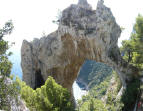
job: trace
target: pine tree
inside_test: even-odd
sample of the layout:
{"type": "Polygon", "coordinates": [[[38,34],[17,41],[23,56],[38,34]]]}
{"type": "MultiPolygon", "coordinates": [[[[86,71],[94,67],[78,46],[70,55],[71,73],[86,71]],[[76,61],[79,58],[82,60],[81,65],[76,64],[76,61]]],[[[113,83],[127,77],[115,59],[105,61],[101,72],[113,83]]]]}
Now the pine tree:
{"type": "Polygon", "coordinates": [[[136,19],[136,23],[134,25],[133,30],[131,34],[131,36],[129,40],[124,40],[122,43],[121,51],[124,53],[124,57],[123,58],[128,62],[129,62],[140,69],[142,69],[143,67],[143,44],[142,46],[143,42],[143,16],[139,15],[138,16],[136,19]]]}
{"type": "Polygon", "coordinates": [[[41,88],[36,88],[38,89],[34,90],[25,84],[25,82],[23,82],[17,78],[16,81],[18,85],[20,90],[21,96],[25,101],[28,108],[32,111],[72,111],[74,110],[72,105],[70,101],[70,94],[67,89],[64,88],[55,82],[55,80],[51,77],[50,77],[46,80],[45,85],[41,86],[41,88]]]}

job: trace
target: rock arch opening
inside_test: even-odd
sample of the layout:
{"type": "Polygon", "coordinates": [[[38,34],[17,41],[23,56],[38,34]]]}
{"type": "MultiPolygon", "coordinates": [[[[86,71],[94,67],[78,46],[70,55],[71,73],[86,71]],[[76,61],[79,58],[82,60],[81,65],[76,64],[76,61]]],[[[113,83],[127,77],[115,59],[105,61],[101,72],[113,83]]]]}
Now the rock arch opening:
{"type": "Polygon", "coordinates": [[[98,62],[90,60],[86,60],[82,66],[79,72],[78,76],[76,80],[77,84],[79,85],[81,89],[85,90],[89,90],[91,88],[95,85],[97,85],[104,81],[104,79],[112,74],[112,68],[103,63],[98,62]]]}
{"type": "MultiPolygon", "coordinates": [[[[79,98],[80,100],[82,96],[87,94],[87,93],[90,89],[94,89],[93,88],[98,86],[99,84],[100,86],[103,81],[111,80],[109,79],[111,79],[113,74],[112,71],[113,71],[111,67],[106,65],[106,64],[99,62],[98,62],[91,60],[86,60],[83,65],[82,65],[78,74],[78,76],[76,80],[73,85],[73,92],[76,102],[79,98]]],[[[107,86],[106,88],[108,88],[107,86]]]]}
{"type": "Polygon", "coordinates": [[[127,82],[125,81],[130,81],[134,76],[138,74],[138,70],[134,67],[130,65],[122,59],[119,49],[117,45],[118,39],[121,33],[120,26],[116,22],[114,17],[110,9],[103,4],[103,0],[99,0],[96,11],[91,8],[87,2],[82,3],[82,5],[80,1],[77,5],[72,5],[64,10],[60,19],[58,30],[40,39],[36,39],[31,42],[24,40],[22,45],[21,52],[22,62],[23,80],[29,85],[33,88],[42,85],[44,80],[45,82],[48,76],[53,76],[57,83],[61,84],[64,87],[68,89],[72,94],[72,86],[74,82],[78,75],[80,68],[86,59],[104,63],[112,67],[116,71],[119,76],[122,83],[123,87],[126,87],[127,82]],[[86,32],[92,29],[92,31],[86,32]],[[37,70],[37,66],[40,70],[37,70]],[[35,77],[35,80],[32,78],[35,77]]]}

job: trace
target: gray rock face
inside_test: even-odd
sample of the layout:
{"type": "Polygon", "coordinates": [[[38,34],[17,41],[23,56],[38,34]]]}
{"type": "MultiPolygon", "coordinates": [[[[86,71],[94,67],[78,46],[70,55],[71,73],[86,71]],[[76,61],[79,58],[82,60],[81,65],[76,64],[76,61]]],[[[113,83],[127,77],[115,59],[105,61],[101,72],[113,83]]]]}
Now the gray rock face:
{"type": "Polygon", "coordinates": [[[17,101],[14,99],[12,99],[11,102],[11,111],[31,111],[26,107],[26,103],[22,100],[20,96],[18,98],[18,104],[17,101]]]}
{"type": "MultiPolygon", "coordinates": [[[[22,100],[20,96],[19,95],[17,99],[13,97],[8,95],[7,98],[7,100],[6,100],[10,105],[11,111],[30,111],[26,106],[25,102],[22,100]]],[[[9,85],[13,83],[13,81],[9,78],[5,78],[4,83],[7,85],[9,85]]],[[[1,79],[1,75],[0,77],[1,79]]],[[[1,108],[0,110],[1,111],[1,108]]]]}
{"type": "Polygon", "coordinates": [[[78,6],[82,7],[80,8],[85,8],[91,10],[93,8],[88,4],[87,0],[79,0],[78,2],[78,6]]]}
{"type": "Polygon", "coordinates": [[[22,45],[21,52],[22,61],[21,63],[23,74],[23,80],[29,85],[33,88],[40,87],[49,76],[53,76],[57,83],[61,84],[64,87],[69,89],[69,91],[72,91],[72,85],[78,75],[81,66],[85,60],[94,60],[98,62],[102,62],[112,67],[116,70],[119,75],[123,85],[125,87],[127,81],[131,80],[135,73],[138,73],[137,69],[129,65],[124,61],[120,55],[120,51],[117,45],[119,35],[120,37],[121,30],[118,24],[117,24],[113,15],[109,8],[106,7],[103,3],[103,1],[99,1],[96,10],[92,10],[90,6],[86,0],[79,0],[79,3],[76,5],[72,5],[64,10],[61,17],[58,30],[40,39],[36,39],[32,42],[28,42],[24,40],[22,45]]]}

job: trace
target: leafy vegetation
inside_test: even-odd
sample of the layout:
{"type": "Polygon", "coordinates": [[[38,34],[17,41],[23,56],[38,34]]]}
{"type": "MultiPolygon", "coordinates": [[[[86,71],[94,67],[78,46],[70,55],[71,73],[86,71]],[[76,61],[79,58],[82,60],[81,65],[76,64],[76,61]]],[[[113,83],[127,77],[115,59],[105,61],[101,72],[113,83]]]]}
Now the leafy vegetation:
{"type": "Polygon", "coordinates": [[[99,84],[95,85],[92,89],[90,89],[88,94],[82,97],[82,99],[78,101],[78,111],[91,111],[89,110],[94,111],[98,111],[102,110],[105,111],[103,110],[107,111],[107,110],[103,102],[102,100],[101,102],[101,98],[104,96],[109,85],[109,82],[111,78],[111,77],[112,76],[108,77],[102,82],[98,85],[99,84]]]}
{"type": "Polygon", "coordinates": [[[78,101],[78,106],[77,111],[121,111],[124,105],[123,104],[123,103],[120,98],[118,99],[116,99],[116,97],[121,87],[121,84],[119,78],[115,72],[113,70],[112,75],[111,75],[107,77],[106,78],[104,81],[99,84],[95,85],[94,87],[90,89],[88,95],[82,97],[82,99],[78,101]],[[115,79],[114,82],[115,82],[113,86],[110,82],[112,77],[113,80],[113,78],[115,79]]]}
{"type": "Polygon", "coordinates": [[[17,77],[16,82],[18,84],[20,91],[21,97],[25,100],[26,104],[31,111],[73,111],[73,107],[71,102],[70,101],[70,95],[67,89],[63,88],[62,86],[58,85],[52,77],[50,77],[46,80],[45,85],[41,86],[41,88],[36,88],[38,89],[34,90],[25,84],[25,82],[23,82],[19,79],[17,77]]]}
{"type": "Polygon", "coordinates": [[[93,87],[89,92],[89,93],[92,97],[93,99],[93,97],[99,99],[101,99],[106,93],[107,89],[109,85],[110,79],[111,81],[111,76],[107,77],[106,78],[106,79],[98,85],[98,84],[93,87]]]}
{"type": "Polygon", "coordinates": [[[108,111],[103,102],[100,100],[93,98],[89,99],[89,100],[82,103],[83,102],[79,101],[77,111],[108,111]]]}
{"type": "MultiPolygon", "coordinates": [[[[143,70],[143,44],[142,46],[143,42],[143,17],[142,15],[138,15],[138,18],[137,16],[136,21],[134,25],[133,30],[131,34],[131,36],[129,40],[125,40],[122,42],[122,46],[121,49],[123,58],[129,63],[133,65],[139,69],[139,70],[143,70]]],[[[134,78],[130,83],[129,81],[126,91],[125,90],[124,94],[122,98],[122,102],[123,100],[124,106],[123,111],[126,111],[132,109],[134,106],[137,98],[139,94],[139,92],[140,82],[138,78],[134,78]]]]}
{"type": "Polygon", "coordinates": [[[139,69],[143,69],[143,53],[142,48],[143,50],[143,44],[142,46],[143,42],[143,16],[139,15],[138,16],[136,19],[136,22],[133,28],[133,30],[131,34],[131,36],[129,40],[124,40],[122,43],[121,51],[124,59],[129,63],[130,63],[135,66],[139,68],[139,69]]]}
{"type": "Polygon", "coordinates": [[[102,63],[99,63],[94,61],[86,60],[81,69],[79,75],[77,79],[77,82],[80,87],[84,89],[86,89],[85,86],[86,88],[87,85],[88,89],[90,89],[96,85],[97,85],[104,81],[104,79],[112,74],[112,69],[106,65],[102,63]],[[84,83],[85,83],[85,84],[81,84],[84,83]],[[79,78],[79,82],[78,80],[79,78]],[[86,84],[86,86],[84,85],[86,84]],[[81,81],[83,82],[80,82],[81,81]]]}
{"type": "Polygon", "coordinates": [[[109,111],[122,111],[122,109],[124,106],[123,101],[122,103],[121,97],[117,98],[117,95],[121,88],[121,82],[119,78],[119,77],[115,71],[113,71],[112,76],[113,74],[112,79],[113,83],[109,85],[109,87],[108,91],[107,91],[105,96],[107,96],[106,102],[106,106],[108,110],[109,111]]]}
{"type": "Polygon", "coordinates": [[[1,29],[0,30],[0,109],[5,110],[6,110],[10,111],[11,107],[10,106],[10,101],[12,98],[16,98],[17,96],[16,84],[10,83],[8,85],[9,79],[10,74],[11,70],[12,64],[8,59],[8,55],[9,56],[13,53],[7,53],[7,51],[9,48],[8,42],[3,39],[5,35],[10,34],[11,34],[12,31],[14,27],[13,26],[12,21],[9,21],[5,23],[5,26],[1,29]]]}
{"type": "Polygon", "coordinates": [[[122,110],[124,111],[131,110],[134,108],[138,95],[140,95],[140,81],[137,79],[135,79],[131,81],[127,86],[127,88],[124,93],[121,99],[121,100],[124,104],[124,106],[122,110]]]}

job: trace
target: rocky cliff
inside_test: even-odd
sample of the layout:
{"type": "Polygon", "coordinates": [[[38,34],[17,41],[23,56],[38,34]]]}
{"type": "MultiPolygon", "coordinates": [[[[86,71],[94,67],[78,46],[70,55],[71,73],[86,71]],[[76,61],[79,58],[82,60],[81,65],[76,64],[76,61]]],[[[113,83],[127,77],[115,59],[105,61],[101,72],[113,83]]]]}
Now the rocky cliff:
{"type": "Polygon", "coordinates": [[[94,60],[98,62],[102,62],[113,68],[118,74],[121,80],[124,87],[126,87],[126,83],[131,80],[134,75],[138,73],[137,69],[133,67],[124,61],[120,55],[120,51],[117,45],[119,35],[120,37],[121,31],[120,26],[116,23],[115,19],[110,9],[105,6],[102,0],[98,2],[96,10],[92,10],[91,6],[87,2],[86,0],[79,0],[77,5],[73,4],[67,8],[62,12],[62,16],[60,19],[58,30],[40,39],[36,39],[31,42],[24,40],[22,45],[21,52],[22,61],[21,63],[23,74],[23,80],[29,85],[33,88],[36,88],[41,86],[49,76],[53,76],[57,83],[61,84],[64,87],[69,89],[69,91],[72,91],[72,85],[76,78],[81,67],[85,60],[94,60]]]}

